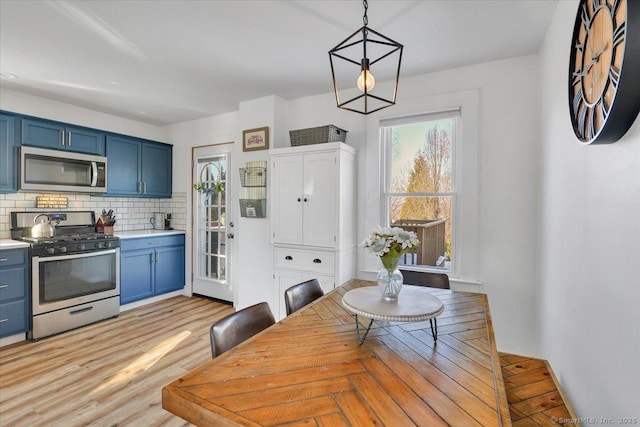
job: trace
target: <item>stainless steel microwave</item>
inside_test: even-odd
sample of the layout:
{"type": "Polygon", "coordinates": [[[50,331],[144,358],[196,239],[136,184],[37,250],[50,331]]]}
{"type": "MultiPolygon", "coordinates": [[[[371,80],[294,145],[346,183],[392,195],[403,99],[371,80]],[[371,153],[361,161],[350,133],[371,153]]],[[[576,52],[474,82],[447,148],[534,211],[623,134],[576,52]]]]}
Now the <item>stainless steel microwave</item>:
{"type": "Polygon", "coordinates": [[[61,192],[90,193],[103,193],[107,191],[107,157],[100,156],[23,146],[20,148],[19,187],[21,191],[61,192]]]}

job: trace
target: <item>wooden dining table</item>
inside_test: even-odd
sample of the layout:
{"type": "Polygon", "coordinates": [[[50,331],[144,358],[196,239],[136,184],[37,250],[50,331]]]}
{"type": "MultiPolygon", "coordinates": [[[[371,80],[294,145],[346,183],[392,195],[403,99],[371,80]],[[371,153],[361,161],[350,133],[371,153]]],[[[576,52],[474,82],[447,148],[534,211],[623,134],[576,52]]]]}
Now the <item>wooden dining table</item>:
{"type": "Polygon", "coordinates": [[[444,303],[444,312],[438,316],[438,340],[434,342],[428,320],[409,323],[375,321],[364,344],[358,345],[354,316],[341,305],[342,296],[349,290],[375,284],[368,281],[352,280],[234,348],[209,361],[163,388],[162,393],[163,408],[196,425],[205,426],[432,426],[447,425],[470,426],[494,426],[511,425],[505,389],[486,295],[431,288],[430,292],[444,303]]]}

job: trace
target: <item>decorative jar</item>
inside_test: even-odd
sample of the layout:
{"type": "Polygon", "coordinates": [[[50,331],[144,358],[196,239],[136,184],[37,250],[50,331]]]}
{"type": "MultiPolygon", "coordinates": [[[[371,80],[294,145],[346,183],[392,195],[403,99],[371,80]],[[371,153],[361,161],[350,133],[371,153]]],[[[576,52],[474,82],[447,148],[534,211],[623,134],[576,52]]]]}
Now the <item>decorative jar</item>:
{"type": "Polygon", "coordinates": [[[400,258],[380,257],[384,267],[378,271],[377,278],[378,288],[381,293],[382,298],[387,301],[397,301],[400,292],[403,284],[403,275],[397,268],[400,258]]]}

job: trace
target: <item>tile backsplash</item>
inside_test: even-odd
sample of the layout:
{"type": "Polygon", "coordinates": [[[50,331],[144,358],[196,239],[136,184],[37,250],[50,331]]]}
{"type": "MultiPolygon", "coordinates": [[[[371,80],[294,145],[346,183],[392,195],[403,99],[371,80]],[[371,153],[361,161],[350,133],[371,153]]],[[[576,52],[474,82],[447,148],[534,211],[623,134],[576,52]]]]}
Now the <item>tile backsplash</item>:
{"type": "MultiPolygon", "coordinates": [[[[113,209],[113,213],[116,217],[115,232],[130,230],[153,229],[150,219],[154,212],[164,212],[172,214],[172,228],[182,230],[186,230],[186,212],[187,196],[185,192],[172,193],[172,199],[129,198],[117,197],[106,197],[83,194],[56,194],[56,196],[68,197],[68,207],[59,211],[68,211],[91,210],[95,212],[96,217],[104,210],[113,209]]],[[[31,193],[15,193],[11,194],[0,194],[0,239],[10,239],[10,213],[16,211],[50,211],[59,209],[42,209],[36,208],[36,197],[49,194],[31,193]]]]}

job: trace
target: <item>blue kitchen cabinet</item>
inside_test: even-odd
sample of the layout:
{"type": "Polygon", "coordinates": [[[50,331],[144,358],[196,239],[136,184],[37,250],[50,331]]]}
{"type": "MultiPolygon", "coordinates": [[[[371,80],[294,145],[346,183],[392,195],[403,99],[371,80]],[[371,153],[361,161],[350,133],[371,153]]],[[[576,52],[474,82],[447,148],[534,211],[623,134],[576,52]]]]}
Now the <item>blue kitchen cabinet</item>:
{"type": "Polygon", "coordinates": [[[144,185],[144,196],[149,197],[171,197],[172,189],[172,146],[163,144],[144,142],[142,145],[142,163],[141,174],[144,185]]]}
{"type": "Polygon", "coordinates": [[[106,152],[108,160],[107,175],[107,190],[106,195],[123,196],[140,196],[142,191],[140,181],[140,169],[142,152],[140,142],[132,138],[108,135],[106,143],[106,152]]]}
{"type": "Polygon", "coordinates": [[[154,259],[154,250],[134,250],[128,251],[124,250],[124,241],[121,242],[121,258],[120,269],[121,273],[120,294],[120,303],[124,304],[150,297],[154,295],[153,283],[154,259]]]}
{"type": "Polygon", "coordinates": [[[63,123],[31,118],[22,118],[22,136],[21,141],[22,145],[36,146],[43,148],[76,152],[103,156],[105,153],[105,133],[92,129],[74,126],[63,123]]]}
{"type": "Polygon", "coordinates": [[[185,249],[184,242],[180,245],[175,245],[156,248],[157,255],[155,288],[156,294],[160,294],[177,290],[182,289],[185,283],[185,249]]]}
{"type": "Polygon", "coordinates": [[[107,184],[107,196],[119,196],[165,198],[170,198],[172,194],[172,145],[146,141],[125,136],[107,135],[106,150],[108,161],[107,184]]]}
{"type": "Polygon", "coordinates": [[[121,280],[120,299],[122,305],[154,296],[181,289],[185,286],[185,238],[183,234],[176,235],[144,237],[142,238],[121,239],[121,280]]]}
{"type": "Polygon", "coordinates": [[[4,114],[0,114],[0,193],[13,193],[17,192],[17,169],[18,162],[17,157],[18,153],[17,149],[18,145],[17,143],[16,126],[18,120],[15,116],[4,114]]]}
{"type": "Polygon", "coordinates": [[[30,300],[28,254],[28,249],[10,249],[0,251],[0,338],[8,336],[27,332],[29,328],[29,304],[30,300]]]}

